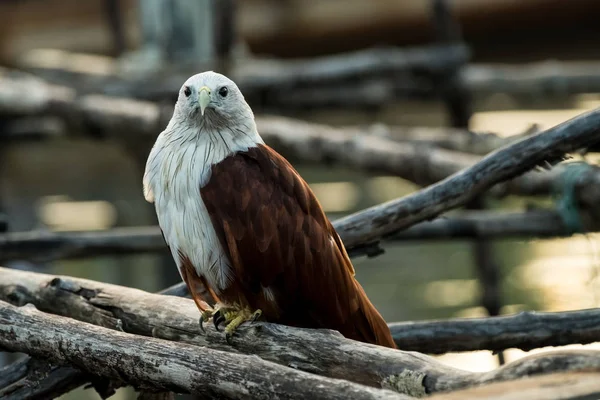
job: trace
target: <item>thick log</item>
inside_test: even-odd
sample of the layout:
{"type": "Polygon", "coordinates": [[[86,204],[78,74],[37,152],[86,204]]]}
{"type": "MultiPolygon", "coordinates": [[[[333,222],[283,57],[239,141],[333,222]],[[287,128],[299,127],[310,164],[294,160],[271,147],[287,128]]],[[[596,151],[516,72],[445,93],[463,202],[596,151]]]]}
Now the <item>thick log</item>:
{"type": "MultiPolygon", "coordinates": [[[[0,235],[0,262],[18,259],[40,262],[62,259],[71,259],[108,255],[131,254],[166,251],[166,246],[159,227],[154,226],[146,227],[122,227],[101,231],[55,232],[47,231],[13,232],[0,235]]],[[[522,213],[486,212],[467,212],[420,223],[397,233],[386,240],[391,241],[438,240],[462,240],[472,238],[543,238],[572,236],[573,232],[566,228],[560,214],[551,210],[536,210],[522,213]]],[[[351,258],[368,254],[368,248],[357,247],[350,252],[351,258]]],[[[337,230],[343,240],[345,234],[343,230],[337,230]]]]}
{"type": "Polygon", "coordinates": [[[129,334],[73,320],[49,315],[30,307],[16,307],[6,303],[0,303],[0,347],[9,351],[24,352],[34,356],[70,364],[88,373],[109,378],[129,384],[137,388],[197,394],[212,398],[235,399],[241,398],[256,399],[270,399],[274,398],[297,399],[313,398],[318,399],[406,399],[406,396],[387,390],[373,388],[338,379],[325,378],[262,360],[258,357],[228,353],[187,344],[129,334]]]}
{"type": "MultiPolygon", "coordinates": [[[[556,352],[528,357],[489,373],[472,373],[449,367],[423,354],[388,349],[345,339],[336,333],[324,330],[300,329],[265,323],[258,323],[242,326],[232,345],[227,345],[222,332],[216,332],[212,326],[207,326],[207,335],[201,334],[198,325],[198,312],[192,300],[152,294],[134,289],[69,277],[60,277],[0,268],[0,300],[6,300],[16,305],[33,304],[40,310],[131,333],[182,342],[225,352],[252,354],[279,364],[333,378],[341,378],[376,387],[391,387],[397,390],[407,390],[413,394],[445,391],[497,381],[509,380],[528,375],[568,370],[600,369],[600,352],[556,352]]],[[[434,336],[421,341],[423,351],[436,348],[434,336]]]]}
{"type": "Polygon", "coordinates": [[[578,372],[576,373],[556,373],[543,376],[529,377],[506,382],[494,383],[474,388],[470,388],[449,393],[433,395],[428,398],[434,400],[520,400],[525,399],[548,400],[594,400],[600,398],[600,374],[596,373],[578,372]]]}

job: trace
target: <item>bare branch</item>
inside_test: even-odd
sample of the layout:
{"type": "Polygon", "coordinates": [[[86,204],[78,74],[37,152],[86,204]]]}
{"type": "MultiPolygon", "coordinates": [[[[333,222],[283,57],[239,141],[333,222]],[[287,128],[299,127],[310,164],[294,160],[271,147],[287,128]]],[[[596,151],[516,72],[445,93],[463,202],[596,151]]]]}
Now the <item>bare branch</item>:
{"type": "Polygon", "coordinates": [[[429,187],[400,199],[394,200],[362,211],[339,220],[338,228],[345,232],[344,243],[350,248],[371,238],[376,241],[393,233],[427,219],[431,219],[446,211],[464,204],[472,198],[499,183],[516,177],[546,162],[553,162],[563,157],[567,153],[584,147],[598,140],[600,129],[600,109],[581,115],[555,127],[499,149],[475,164],[429,187]]]}
{"type": "MultiPolygon", "coordinates": [[[[255,110],[326,106],[345,107],[381,106],[398,97],[418,96],[423,97],[435,97],[438,91],[430,78],[439,75],[448,69],[465,63],[470,57],[468,47],[460,45],[418,47],[409,49],[385,48],[373,48],[350,53],[299,60],[255,59],[232,60],[229,75],[238,85],[255,110]],[[375,85],[356,85],[358,81],[380,83],[375,85]],[[344,88],[352,92],[353,96],[343,96],[344,88]],[[306,95],[315,92],[316,96],[306,95]]],[[[74,85],[85,92],[150,100],[175,99],[182,83],[190,76],[202,70],[214,70],[219,64],[207,63],[170,68],[150,75],[146,74],[124,78],[118,76],[96,77],[58,69],[28,68],[32,72],[52,80],[55,84],[74,85]],[[147,85],[150,80],[153,84],[147,85]]],[[[64,58],[73,56],[66,52],[62,52],[64,58]]]]}
{"type": "Polygon", "coordinates": [[[55,365],[43,360],[26,357],[25,358],[6,367],[0,371],[0,398],[7,400],[47,398],[55,398],[78,387],[94,378],[82,373],[72,367],[55,365]]]}
{"type": "MultiPolygon", "coordinates": [[[[1,268],[0,273],[0,299],[17,304],[31,303],[43,311],[71,317],[83,321],[136,334],[177,341],[221,351],[219,354],[234,353],[254,354],[272,362],[332,378],[341,378],[376,387],[392,387],[397,390],[407,382],[412,382],[412,387],[427,393],[445,391],[492,382],[507,380],[529,375],[569,370],[600,370],[600,352],[554,352],[550,354],[532,356],[487,373],[472,373],[448,367],[432,358],[418,353],[393,350],[344,339],[338,334],[327,330],[300,329],[265,323],[257,323],[241,327],[240,335],[235,338],[233,346],[227,344],[222,334],[207,326],[207,335],[200,334],[197,321],[198,312],[192,300],[151,294],[139,290],[68,277],[58,277],[1,268]],[[399,383],[397,379],[409,379],[399,383]]],[[[436,338],[428,336],[427,340],[419,339],[423,350],[436,349],[436,338]]],[[[536,322],[535,327],[553,319],[549,318],[536,322]]],[[[405,340],[398,344],[409,346],[410,340],[405,340]]],[[[591,336],[583,333],[576,340],[591,336]]],[[[588,320],[588,326],[594,325],[592,320],[588,320]]],[[[563,339],[557,339],[563,345],[563,339]]]]}
{"type": "Polygon", "coordinates": [[[547,346],[561,346],[571,344],[587,344],[600,341],[600,309],[591,309],[587,310],[562,312],[523,312],[515,315],[484,318],[456,319],[392,323],[390,326],[394,339],[401,349],[424,352],[431,354],[441,354],[449,352],[484,350],[500,351],[511,348],[516,348],[527,351],[547,346]]]}
{"type": "Polygon", "coordinates": [[[186,344],[128,334],[64,318],[49,315],[29,307],[18,308],[7,303],[0,303],[0,346],[10,351],[25,352],[34,356],[47,358],[57,362],[69,363],[89,373],[103,376],[132,385],[137,388],[179,392],[234,399],[240,398],[263,399],[279,398],[294,399],[345,399],[349,397],[357,399],[407,399],[402,395],[388,390],[376,389],[337,379],[331,379],[281,366],[253,356],[239,355],[186,344]]]}
{"type": "MultiPolygon", "coordinates": [[[[58,232],[44,231],[16,232],[0,234],[0,261],[23,259],[40,262],[61,259],[82,258],[106,255],[130,254],[167,251],[159,228],[155,226],[147,227],[121,227],[103,231],[75,232],[58,232]]],[[[566,228],[558,212],[550,210],[536,210],[522,213],[486,212],[466,212],[453,216],[439,218],[433,221],[422,222],[387,238],[388,241],[427,240],[462,240],[468,238],[503,238],[514,237],[533,238],[564,237],[571,236],[572,232],[566,228]]],[[[356,247],[350,253],[351,257],[361,256],[368,252],[365,248],[356,247]]],[[[346,235],[342,229],[338,230],[342,238],[346,235]]]]}

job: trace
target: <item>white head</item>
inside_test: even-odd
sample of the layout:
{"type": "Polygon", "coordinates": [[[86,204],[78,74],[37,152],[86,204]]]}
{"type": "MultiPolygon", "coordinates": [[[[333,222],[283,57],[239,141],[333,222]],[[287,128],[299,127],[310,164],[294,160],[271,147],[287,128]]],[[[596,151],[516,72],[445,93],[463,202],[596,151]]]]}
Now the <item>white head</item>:
{"type": "Polygon", "coordinates": [[[256,131],[253,112],[236,84],[225,76],[209,70],[190,77],[181,87],[171,123],[175,123],[182,128],[198,128],[202,131],[227,130],[242,130],[246,133],[256,131]]]}

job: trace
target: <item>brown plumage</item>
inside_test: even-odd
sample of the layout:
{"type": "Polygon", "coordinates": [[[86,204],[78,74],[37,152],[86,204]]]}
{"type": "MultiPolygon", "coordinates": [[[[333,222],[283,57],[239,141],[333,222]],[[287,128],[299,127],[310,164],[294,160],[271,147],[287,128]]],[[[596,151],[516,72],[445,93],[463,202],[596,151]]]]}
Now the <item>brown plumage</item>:
{"type": "Polygon", "coordinates": [[[233,266],[234,277],[231,285],[219,294],[219,301],[247,305],[253,309],[261,309],[266,320],[293,326],[335,329],[348,338],[395,348],[388,326],[367,297],[363,289],[354,277],[354,268],[340,239],[308,185],[285,159],[266,145],[261,144],[244,152],[238,152],[213,165],[209,181],[199,190],[221,243],[233,266]]]}

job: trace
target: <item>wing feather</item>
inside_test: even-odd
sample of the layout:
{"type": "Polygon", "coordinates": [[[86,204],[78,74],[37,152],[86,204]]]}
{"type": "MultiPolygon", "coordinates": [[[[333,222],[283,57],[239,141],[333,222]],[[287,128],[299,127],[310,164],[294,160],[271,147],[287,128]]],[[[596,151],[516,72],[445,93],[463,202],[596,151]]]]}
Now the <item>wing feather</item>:
{"type": "Polygon", "coordinates": [[[219,295],[224,301],[243,299],[252,307],[261,308],[268,319],[285,324],[309,327],[324,327],[340,331],[345,337],[395,347],[387,326],[354,277],[354,269],[341,241],[310,188],[286,160],[267,146],[260,145],[245,152],[233,155],[212,167],[210,180],[200,191],[218,236],[233,265],[236,284],[219,295]],[[259,296],[266,287],[269,293],[259,296]]]}

